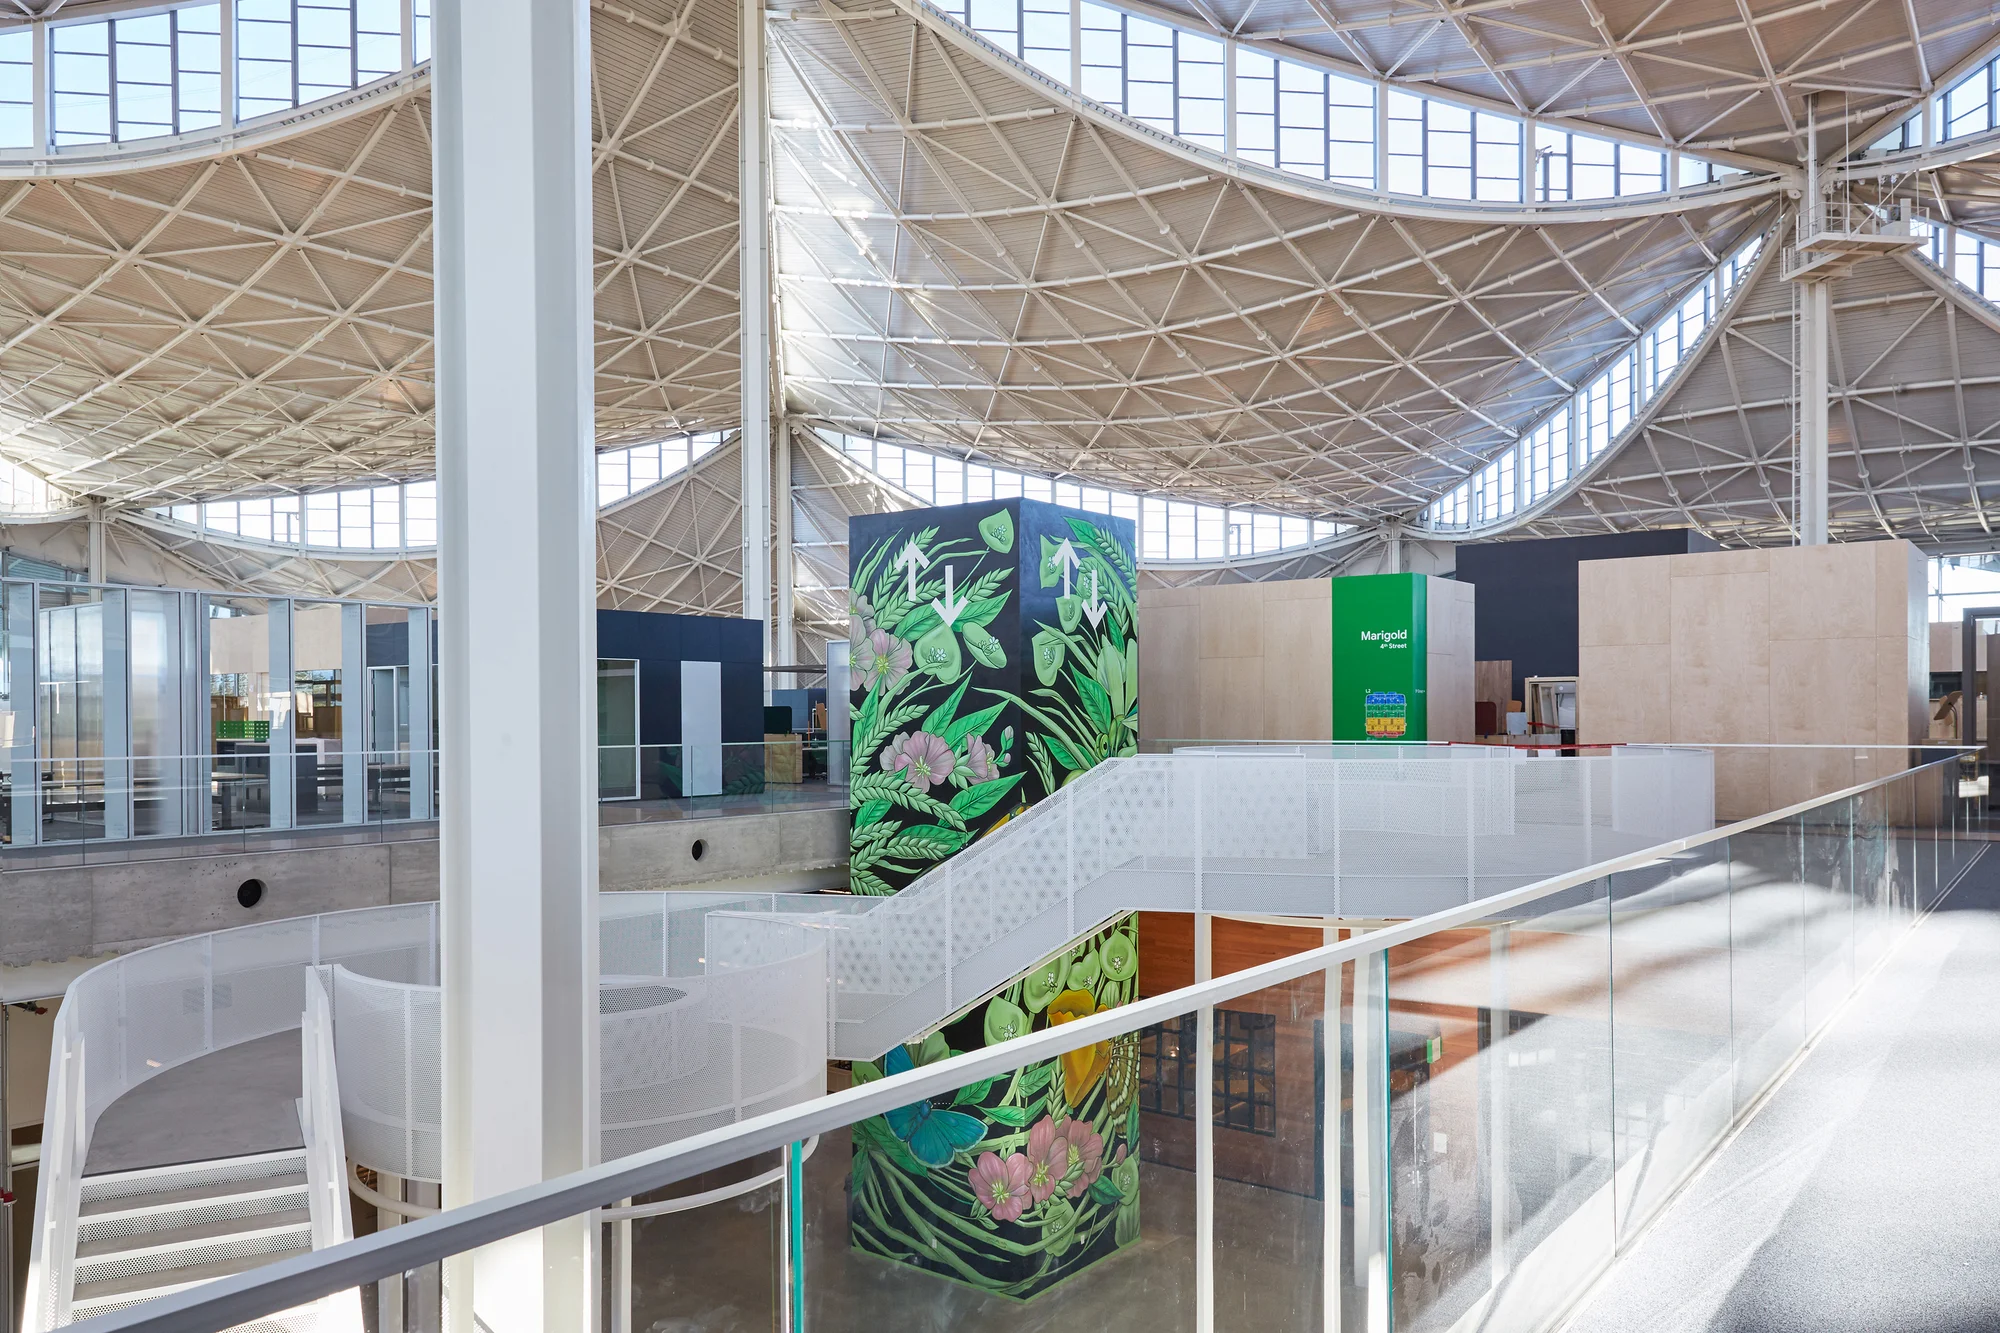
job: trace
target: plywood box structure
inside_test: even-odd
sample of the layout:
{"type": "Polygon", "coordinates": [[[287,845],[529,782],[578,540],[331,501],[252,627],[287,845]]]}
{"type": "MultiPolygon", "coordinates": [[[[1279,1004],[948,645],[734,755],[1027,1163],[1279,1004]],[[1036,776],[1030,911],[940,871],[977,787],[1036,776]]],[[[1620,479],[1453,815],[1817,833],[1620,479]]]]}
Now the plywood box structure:
{"type": "Polygon", "coordinates": [[[1838,747],[1830,750],[1717,749],[1716,814],[1724,820],[1745,817],[1901,768],[1908,760],[1901,750],[1858,756],[1855,746],[1908,746],[1926,735],[1930,640],[1926,618],[1924,557],[1911,543],[1894,540],[1857,544],[1669,555],[1587,562],[1579,567],[1579,709],[1583,743],[1646,741],[1756,747],[1807,745],[1838,747]]]}
{"type": "MultiPolygon", "coordinates": [[[[1138,602],[1147,633],[1140,640],[1140,672],[1146,699],[1140,711],[1141,739],[1148,747],[1180,742],[1243,740],[1327,740],[1333,738],[1333,652],[1332,579],[1142,588],[1138,602]]],[[[1426,578],[1425,649],[1429,683],[1425,723],[1431,740],[1473,740],[1473,587],[1449,580],[1426,578]]]]}

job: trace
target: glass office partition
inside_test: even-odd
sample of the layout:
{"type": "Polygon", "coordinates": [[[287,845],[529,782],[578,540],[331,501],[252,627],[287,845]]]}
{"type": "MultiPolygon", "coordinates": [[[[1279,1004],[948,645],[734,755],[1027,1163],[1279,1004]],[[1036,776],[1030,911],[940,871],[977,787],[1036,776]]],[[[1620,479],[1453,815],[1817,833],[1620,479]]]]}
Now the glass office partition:
{"type": "Polygon", "coordinates": [[[366,608],[366,749],[368,756],[368,817],[395,820],[410,817],[411,789],[411,745],[413,714],[410,611],[403,607],[371,606],[366,608]]]}
{"type": "Polygon", "coordinates": [[[198,828],[199,811],[187,798],[185,754],[200,745],[190,745],[184,722],[184,698],[181,648],[183,595],[173,591],[129,590],[129,699],[133,834],[137,836],[177,835],[198,828]]]}
{"type": "Polygon", "coordinates": [[[38,772],[35,749],[36,684],[34,585],[10,582],[0,586],[0,745],[4,745],[6,762],[0,766],[0,779],[5,785],[4,798],[0,798],[0,818],[6,843],[17,845],[33,844],[38,832],[38,772]]]}
{"type": "Polygon", "coordinates": [[[346,633],[350,608],[334,603],[295,603],[293,621],[294,806],[296,822],[301,826],[344,822],[348,733],[349,654],[359,649],[358,616],[354,634],[346,633]]]}
{"type": "Polygon", "coordinates": [[[639,752],[639,723],[638,662],[633,659],[600,659],[597,670],[599,799],[633,799],[639,796],[638,758],[639,752]]]}
{"type": "Polygon", "coordinates": [[[288,697],[282,719],[275,719],[271,674],[272,629],[269,603],[262,599],[206,597],[210,761],[209,776],[211,828],[217,831],[271,827],[273,722],[289,719],[288,697]]]}
{"type": "Polygon", "coordinates": [[[40,694],[39,758],[41,762],[41,840],[68,841],[106,837],[105,792],[105,605],[99,590],[59,585],[40,585],[37,602],[37,672],[40,694]]]}

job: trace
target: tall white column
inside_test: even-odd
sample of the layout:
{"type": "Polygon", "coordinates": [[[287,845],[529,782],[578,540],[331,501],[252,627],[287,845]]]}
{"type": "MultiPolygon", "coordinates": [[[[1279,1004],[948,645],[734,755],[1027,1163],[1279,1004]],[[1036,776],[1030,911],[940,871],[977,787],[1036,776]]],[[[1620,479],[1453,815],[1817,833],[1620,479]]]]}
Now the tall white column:
{"type": "Polygon", "coordinates": [[[1800,359],[1799,471],[1797,519],[1800,545],[1814,546],[1828,543],[1828,423],[1830,290],[1826,281],[1807,281],[1799,284],[1800,334],[1798,341],[1800,359]]]}
{"type": "MultiPolygon", "coordinates": [[[[794,636],[794,591],[792,459],[792,441],[789,423],[780,420],[774,450],[774,483],[773,487],[774,527],[773,553],[775,602],[773,615],[774,633],[772,663],[794,663],[802,660],[794,636]]],[[[787,677],[770,679],[767,683],[787,687],[802,686],[806,681],[787,677]]]]}
{"type": "Polygon", "coordinates": [[[774,662],[771,605],[771,334],[768,131],[763,0],[742,0],[740,15],[739,112],[739,155],[741,419],[741,526],[742,616],[761,622],[765,664],[774,662]]]}
{"type": "MultiPolygon", "coordinates": [[[[1215,1322],[1214,1101],[1214,1076],[1213,1063],[1216,1011],[1206,1004],[1197,1010],[1193,1108],[1195,1119],[1195,1279],[1196,1301],[1193,1319],[1195,1333],[1215,1333],[1215,1322]]],[[[1213,917],[1203,910],[1194,915],[1194,980],[1199,983],[1213,979],[1213,917]]]]}
{"type": "MultiPolygon", "coordinates": [[[[440,0],[435,14],[433,78],[439,541],[444,1204],[456,1207],[588,1166],[597,1155],[595,636],[589,66],[589,9],[585,0],[440,0]]],[[[578,1333],[595,1327],[598,1280],[594,1225],[576,1217],[447,1263],[444,1325],[454,1333],[504,1333],[578,1333]]]]}

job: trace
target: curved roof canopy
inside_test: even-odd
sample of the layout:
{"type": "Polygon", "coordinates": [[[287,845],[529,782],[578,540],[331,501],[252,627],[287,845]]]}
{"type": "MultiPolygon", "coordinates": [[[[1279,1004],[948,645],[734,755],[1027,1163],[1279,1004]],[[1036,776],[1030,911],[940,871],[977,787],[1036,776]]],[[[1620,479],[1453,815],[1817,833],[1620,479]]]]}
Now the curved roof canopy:
{"type": "MultiPolygon", "coordinates": [[[[1585,130],[1733,164],[1754,173],[1669,192],[1559,203],[1401,198],[1263,167],[1103,109],[913,0],[774,0],[770,28],[774,253],[785,407],[796,419],[1101,485],[1349,522],[1417,516],[1586,386],[1780,216],[1799,156],[1805,97],[1818,92],[1830,163],[1991,57],[1998,28],[1985,2],[1506,0],[1416,7],[1376,0],[1129,0],[1124,7],[1393,90],[1433,92],[1537,126],[1585,130]]],[[[68,494],[137,508],[264,490],[349,486],[431,474],[430,159],[426,78],[415,68],[327,103],[210,135],[0,164],[0,451],[68,494]]],[[[736,0],[592,0],[598,419],[601,446],[733,426],[738,412],[736,0]]],[[[1852,480],[1870,530],[1934,536],[1985,531],[1984,305],[1915,260],[1863,264],[1836,294],[1856,438],[1904,452],[1852,480]]],[[[1582,480],[1518,516],[1539,529],[1688,521],[1746,540],[1783,540],[1761,486],[1784,508],[1782,389],[1743,370],[1765,326],[1790,307],[1772,262],[1716,334],[1582,480]]],[[[1995,236],[1992,132],[1939,150],[1915,148],[1869,178],[1934,217],[1995,236]]],[[[1535,139],[1516,134],[1515,195],[1535,139]]],[[[117,8],[72,2],[63,17],[117,8]]]]}

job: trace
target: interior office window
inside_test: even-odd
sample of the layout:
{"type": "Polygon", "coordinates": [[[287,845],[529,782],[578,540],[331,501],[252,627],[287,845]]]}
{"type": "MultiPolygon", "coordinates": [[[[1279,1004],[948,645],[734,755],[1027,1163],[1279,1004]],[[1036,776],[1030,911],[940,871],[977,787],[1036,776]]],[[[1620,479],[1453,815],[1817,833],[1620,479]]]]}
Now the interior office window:
{"type": "Polygon", "coordinates": [[[0,33],[0,148],[34,148],[33,81],[33,52],[34,30],[26,27],[0,33]]]}
{"type": "MultiPolygon", "coordinates": [[[[1211,1116],[1217,1127],[1276,1137],[1276,1015],[1217,1009],[1212,1056],[1211,1116]]],[[[1198,1113],[1200,1091],[1195,1080],[1198,1026],[1196,1014],[1186,1014],[1140,1031],[1138,1097],[1140,1110],[1191,1121],[1198,1113]]]]}

